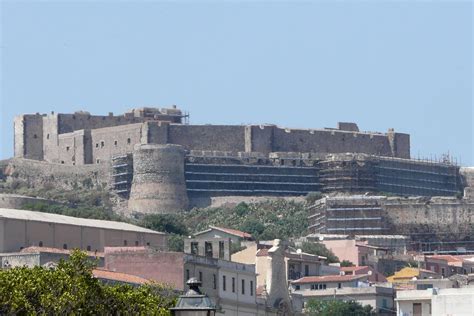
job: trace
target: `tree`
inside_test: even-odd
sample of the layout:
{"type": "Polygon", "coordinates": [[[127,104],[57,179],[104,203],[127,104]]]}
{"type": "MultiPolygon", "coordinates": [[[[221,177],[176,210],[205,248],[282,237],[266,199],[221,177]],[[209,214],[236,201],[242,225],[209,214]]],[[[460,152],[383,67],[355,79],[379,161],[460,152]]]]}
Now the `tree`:
{"type": "Polygon", "coordinates": [[[135,287],[128,285],[104,285],[98,279],[94,278],[92,273],[95,263],[88,259],[85,253],[78,251],[73,251],[69,260],[60,262],[55,269],[50,269],[38,266],[33,268],[21,267],[0,271],[0,314],[15,315],[19,314],[24,315],[47,314],[56,315],[83,314],[96,315],[137,314],[170,315],[168,308],[174,305],[176,297],[171,290],[157,284],[135,287]]]}
{"type": "Polygon", "coordinates": [[[189,233],[187,228],[178,215],[172,214],[149,214],[144,217],[139,225],[156,231],[163,232],[180,235],[188,235],[189,233]]]}
{"type": "Polygon", "coordinates": [[[301,246],[301,250],[304,252],[316,255],[327,257],[328,264],[329,263],[333,263],[340,262],[338,258],[331,250],[327,249],[325,245],[321,243],[313,242],[303,242],[301,246]]]}
{"type": "Polygon", "coordinates": [[[307,303],[305,307],[306,314],[312,316],[367,316],[377,315],[370,305],[363,306],[359,303],[354,301],[330,300],[322,300],[310,299],[307,303]]]}
{"type": "Polygon", "coordinates": [[[351,267],[355,266],[355,264],[348,260],[343,260],[340,264],[341,267],[351,267]]]}

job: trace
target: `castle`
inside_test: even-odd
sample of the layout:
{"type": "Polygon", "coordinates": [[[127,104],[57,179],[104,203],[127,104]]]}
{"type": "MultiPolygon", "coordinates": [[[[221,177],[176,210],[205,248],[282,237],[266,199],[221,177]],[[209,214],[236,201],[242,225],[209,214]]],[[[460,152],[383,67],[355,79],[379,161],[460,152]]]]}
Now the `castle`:
{"type": "Polygon", "coordinates": [[[282,128],[272,125],[195,125],[183,124],[184,115],[181,110],[174,107],[165,109],[147,108],[134,109],[122,115],[116,116],[111,113],[107,116],[95,116],[83,111],[72,114],[52,113],[48,115],[41,114],[17,116],[14,121],[14,141],[15,157],[39,160],[70,165],[97,164],[109,160],[114,156],[132,152],[135,144],[172,144],[181,145],[186,150],[218,151],[235,153],[244,152],[257,152],[267,155],[273,152],[339,153],[354,152],[383,156],[403,158],[410,158],[410,139],[408,134],[396,133],[390,129],[386,134],[361,132],[355,123],[339,123],[337,128],[315,129],[294,129],[282,128]]]}
{"type": "Polygon", "coordinates": [[[27,159],[31,168],[55,165],[52,177],[59,183],[62,176],[54,177],[54,173],[73,174],[76,179],[91,177],[103,182],[122,199],[127,200],[129,211],[139,213],[165,213],[197,206],[209,205],[211,198],[218,196],[302,196],[312,192],[383,192],[401,195],[454,196],[462,192],[463,184],[458,167],[448,162],[419,161],[410,159],[410,136],[390,129],[385,133],[361,132],[355,123],[338,123],[337,128],[312,129],[292,129],[269,125],[191,125],[186,122],[187,115],[174,106],[170,108],[144,108],[134,109],[122,115],[94,116],[86,112],[77,112],[73,114],[21,115],[14,120],[16,162],[24,165],[27,159]]]}

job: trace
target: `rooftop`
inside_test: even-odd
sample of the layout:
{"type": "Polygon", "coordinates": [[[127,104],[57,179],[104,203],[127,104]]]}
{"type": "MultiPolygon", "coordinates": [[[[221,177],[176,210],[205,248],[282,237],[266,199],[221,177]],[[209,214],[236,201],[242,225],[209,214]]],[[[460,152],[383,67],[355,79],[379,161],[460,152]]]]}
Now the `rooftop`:
{"type": "Polygon", "coordinates": [[[366,278],[368,276],[366,275],[327,275],[323,276],[314,276],[304,277],[299,279],[292,282],[294,284],[316,283],[327,282],[347,282],[366,278]]]}
{"type": "Polygon", "coordinates": [[[146,279],[136,276],[124,273],[116,272],[108,270],[102,269],[94,269],[93,272],[94,277],[100,279],[108,280],[118,282],[122,282],[126,283],[142,285],[143,284],[150,283],[150,281],[146,279]]]}
{"type": "MultiPolygon", "coordinates": [[[[70,254],[72,250],[47,247],[43,247],[31,246],[33,247],[28,247],[21,250],[20,252],[23,253],[51,253],[64,254],[68,255],[70,254]]],[[[103,257],[105,253],[101,252],[98,252],[86,251],[87,255],[93,257],[103,257]]]]}
{"type": "Polygon", "coordinates": [[[30,221],[53,223],[77,226],[90,227],[114,230],[127,231],[140,233],[159,234],[164,235],[164,233],[155,231],[130,224],[122,222],[100,220],[79,218],[55,214],[14,209],[0,208],[0,218],[30,221]]]}
{"type": "Polygon", "coordinates": [[[227,228],[214,226],[209,226],[209,229],[193,234],[196,236],[206,233],[214,229],[214,230],[218,230],[226,233],[232,235],[242,238],[247,239],[252,239],[252,235],[248,234],[249,233],[244,232],[234,229],[227,228]]]}
{"type": "Polygon", "coordinates": [[[364,270],[368,268],[368,266],[351,266],[349,267],[341,267],[340,270],[344,272],[351,272],[355,271],[364,270]]]}

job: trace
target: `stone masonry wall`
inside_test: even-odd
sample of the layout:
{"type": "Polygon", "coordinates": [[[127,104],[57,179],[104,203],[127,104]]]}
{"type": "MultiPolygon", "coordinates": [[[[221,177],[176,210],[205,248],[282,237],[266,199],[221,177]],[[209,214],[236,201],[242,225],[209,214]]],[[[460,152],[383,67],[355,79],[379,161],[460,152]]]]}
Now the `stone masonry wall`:
{"type": "Polygon", "coordinates": [[[117,155],[132,153],[135,144],[140,143],[141,137],[141,133],[142,123],[132,124],[124,126],[120,126],[97,129],[91,131],[92,157],[92,161],[94,164],[108,162],[112,156],[117,155]]]}
{"type": "Polygon", "coordinates": [[[98,165],[69,166],[19,158],[13,158],[4,166],[3,175],[14,181],[14,179],[26,182],[31,187],[36,187],[41,188],[47,186],[69,190],[73,190],[79,187],[92,188],[100,186],[108,186],[110,181],[110,165],[106,163],[98,165]]]}
{"type": "Polygon", "coordinates": [[[39,114],[34,115],[21,115],[14,118],[14,153],[15,157],[42,160],[43,158],[43,127],[42,123],[43,117],[39,114]]]}
{"type": "Polygon", "coordinates": [[[414,237],[425,238],[433,236],[442,240],[461,240],[467,237],[472,237],[474,230],[474,203],[465,200],[453,198],[419,199],[417,200],[411,199],[388,198],[385,204],[385,213],[384,217],[388,219],[391,229],[389,233],[396,234],[413,235],[414,237]]]}
{"type": "Polygon", "coordinates": [[[168,143],[181,145],[188,150],[216,150],[237,152],[240,151],[245,151],[245,126],[205,125],[177,125],[173,124],[169,126],[168,143]]]}
{"type": "MultiPolygon", "coordinates": [[[[310,152],[338,153],[355,152],[386,156],[391,156],[392,152],[389,141],[387,136],[382,134],[372,134],[331,130],[311,130],[275,128],[274,133],[274,142],[273,151],[310,152]]],[[[409,153],[403,153],[402,158],[409,158],[409,153]]]]}

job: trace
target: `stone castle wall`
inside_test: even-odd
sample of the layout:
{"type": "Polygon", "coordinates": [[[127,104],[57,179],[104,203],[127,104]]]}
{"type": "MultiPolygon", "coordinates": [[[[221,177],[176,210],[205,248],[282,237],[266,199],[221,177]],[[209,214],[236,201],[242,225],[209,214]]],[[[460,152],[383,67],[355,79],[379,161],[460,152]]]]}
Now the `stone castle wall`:
{"type": "Polygon", "coordinates": [[[181,145],[187,150],[207,150],[237,152],[259,152],[266,155],[272,152],[344,153],[349,152],[404,158],[410,158],[410,148],[409,135],[394,132],[390,129],[387,134],[358,132],[358,127],[353,123],[339,123],[339,129],[294,129],[282,128],[272,125],[187,125],[176,123],[176,117],[168,117],[161,115],[148,116],[139,112],[130,112],[120,116],[94,116],[84,112],[77,112],[73,114],[23,115],[15,118],[15,157],[32,159],[72,165],[95,164],[105,160],[109,160],[112,156],[131,153],[135,144],[144,143],[173,144],[181,145]],[[160,119],[171,119],[168,122],[160,119]]]}
{"type": "Polygon", "coordinates": [[[452,197],[439,197],[433,198],[415,197],[407,198],[376,196],[364,196],[336,197],[329,197],[319,201],[312,209],[312,213],[309,218],[311,233],[354,234],[377,235],[383,234],[404,235],[411,236],[412,240],[417,241],[435,240],[440,241],[469,240],[474,230],[474,201],[467,199],[459,199],[452,197]]]}
{"type": "Polygon", "coordinates": [[[19,158],[12,158],[2,165],[2,174],[8,181],[12,181],[16,180],[24,182],[30,187],[35,188],[42,188],[47,187],[58,188],[68,190],[73,190],[77,188],[85,188],[92,189],[96,187],[109,187],[110,181],[110,164],[106,163],[98,165],[90,165],[76,166],[72,167],[67,165],[46,162],[19,158]]]}

